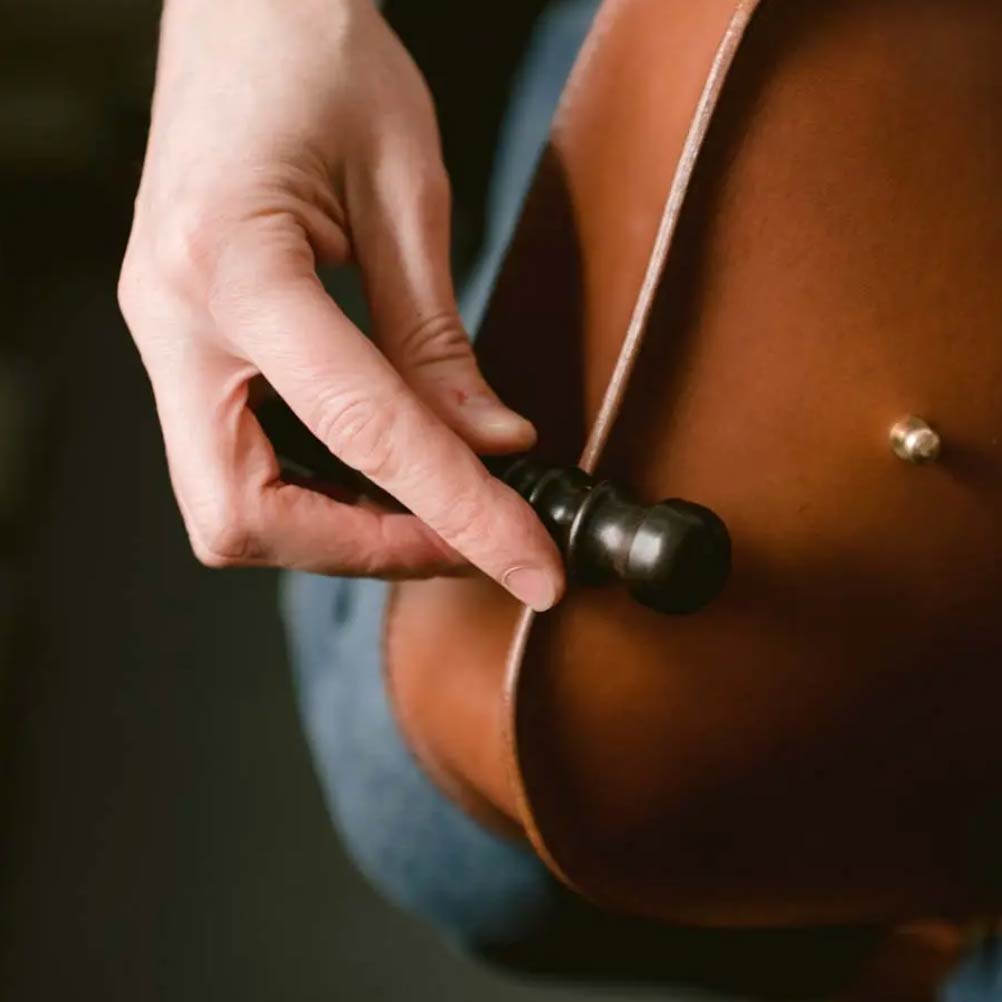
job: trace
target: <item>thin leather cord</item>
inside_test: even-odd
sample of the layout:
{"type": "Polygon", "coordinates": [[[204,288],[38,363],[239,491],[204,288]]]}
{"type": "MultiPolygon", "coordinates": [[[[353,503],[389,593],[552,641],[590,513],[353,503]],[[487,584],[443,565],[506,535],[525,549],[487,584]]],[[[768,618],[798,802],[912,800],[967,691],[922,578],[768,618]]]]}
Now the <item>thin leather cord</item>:
{"type": "MultiPolygon", "coordinates": [[[[719,44],[698,102],[668,194],[643,281],[614,369],[579,463],[586,472],[592,472],[605,446],[619,410],[647,328],[647,323],[698,158],[729,72],[752,17],[762,0],[739,0],[719,44]]],[[[518,619],[509,650],[505,676],[505,740],[512,753],[509,759],[511,780],[516,796],[521,822],[534,848],[552,871],[566,884],[581,893],[548,849],[544,836],[535,823],[530,797],[523,782],[519,743],[517,736],[518,681],[536,613],[526,607],[518,619]]]]}
{"type": "Polygon", "coordinates": [[[730,69],[750,21],[761,0],[740,0],[718,48],[691,124],[669,191],[649,261],[618,357],[598,413],[578,465],[587,472],[592,472],[608,440],[614,420],[620,409],[646,331],[653,300],[661,279],[683,206],[707,132],[730,69]]]}

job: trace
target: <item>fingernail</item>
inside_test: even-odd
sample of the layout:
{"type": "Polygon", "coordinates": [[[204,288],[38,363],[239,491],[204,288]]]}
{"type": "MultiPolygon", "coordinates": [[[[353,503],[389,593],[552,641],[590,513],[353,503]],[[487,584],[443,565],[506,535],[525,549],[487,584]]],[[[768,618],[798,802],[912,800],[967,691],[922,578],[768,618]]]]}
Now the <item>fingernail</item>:
{"type": "Polygon", "coordinates": [[[495,399],[480,395],[476,395],[468,398],[463,405],[463,409],[481,430],[499,435],[524,437],[528,435],[535,435],[535,429],[530,422],[495,399]]]}
{"type": "Polygon", "coordinates": [[[516,598],[539,613],[553,606],[556,597],[556,589],[549,576],[539,569],[528,566],[519,566],[509,570],[503,577],[502,583],[516,598]]]}

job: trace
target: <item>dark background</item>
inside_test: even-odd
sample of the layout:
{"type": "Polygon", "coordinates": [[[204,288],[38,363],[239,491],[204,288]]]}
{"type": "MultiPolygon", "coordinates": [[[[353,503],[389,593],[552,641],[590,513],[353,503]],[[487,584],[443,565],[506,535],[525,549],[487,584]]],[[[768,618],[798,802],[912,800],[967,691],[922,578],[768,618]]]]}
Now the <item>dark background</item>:
{"type": "MultiPolygon", "coordinates": [[[[0,998],[4,1002],[193,1000],[570,999],[581,990],[538,988],[496,974],[448,952],[429,933],[377,900],[343,858],[328,823],[297,721],[275,606],[275,576],[267,572],[209,572],[192,559],[170,493],[149,388],[115,304],[115,286],[145,139],[159,5],[151,0],[0,0],[0,778],[0,998]]],[[[507,82],[538,3],[471,4],[424,1],[397,4],[394,21],[427,72],[437,97],[456,197],[457,262],[468,260],[477,243],[483,187],[507,82]]]]}

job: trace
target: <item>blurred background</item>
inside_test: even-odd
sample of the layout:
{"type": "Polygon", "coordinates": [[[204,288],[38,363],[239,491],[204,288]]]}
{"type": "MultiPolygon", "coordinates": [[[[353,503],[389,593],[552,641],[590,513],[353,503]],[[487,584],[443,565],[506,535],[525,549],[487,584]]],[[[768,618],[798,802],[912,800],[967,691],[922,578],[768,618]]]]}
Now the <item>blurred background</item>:
{"type": "MultiPolygon", "coordinates": [[[[159,8],[156,0],[0,0],[0,778],[0,997],[6,1002],[179,1000],[570,999],[580,991],[538,988],[494,973],[452,954],[425,931],[378,900],[344,860],[329,824],[298,724],[275,604],[275,576],[267,572],[209,572],[192,558],[172,499],[148,384],[116,307],[115,288],[145,141],[159,8]]],[[[495,6],[433,0],[399,0],[388,13],[425,70],[438,102],[456,202],[456,262],[461,272],[477,249],[494,138],[510,78],[541,2],[513,0],[495,6]]]]}

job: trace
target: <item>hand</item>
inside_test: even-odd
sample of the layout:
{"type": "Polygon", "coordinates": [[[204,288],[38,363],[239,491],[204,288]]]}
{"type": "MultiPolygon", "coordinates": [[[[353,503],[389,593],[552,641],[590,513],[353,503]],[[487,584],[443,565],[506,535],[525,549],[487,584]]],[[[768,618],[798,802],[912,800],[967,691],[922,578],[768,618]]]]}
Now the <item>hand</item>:
{"type": "Polygon", "coordinates": [[[553,604],[563,586],[560,560],[553,543],[525,501],[487,473],[473,452],[516,452],[533,444],[533,426],[503,406],[481,377],[458,316],[449,268],[449,194],[430,95],[415,65],[369,0],[167,0],[148,150],[120,284],[120,303],[153,385],[173,484],[194,551],[209,566],[269,564],[333,574],[422,577],[472,563],[537,610],[553,604]],[[261,373],[332,452],[397,498],[413,516],[348,505],[279,480],[278,461],[247,403],[249,382],[261,373]],[[361,270],[373,318],[373,341],[362,335],[326,294],[316,274],[316,263],[351,261],[361,270]]]}

